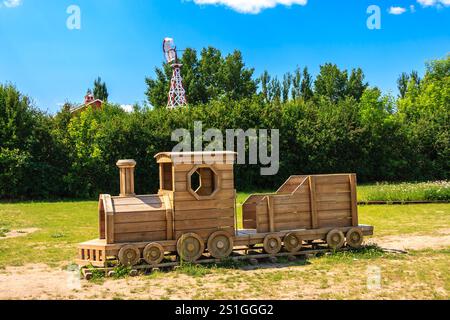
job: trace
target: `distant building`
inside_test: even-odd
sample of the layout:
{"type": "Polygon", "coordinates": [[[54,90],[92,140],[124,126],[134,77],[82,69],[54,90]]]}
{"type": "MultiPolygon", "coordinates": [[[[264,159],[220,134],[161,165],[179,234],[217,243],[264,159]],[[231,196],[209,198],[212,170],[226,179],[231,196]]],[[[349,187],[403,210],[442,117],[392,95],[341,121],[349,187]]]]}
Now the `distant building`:
{"type": "Polygon", "coordinates": [[[87,95],[86,93],[84,104],[80,105],[79,106],[72,109],[71,112],[73,114],[80,113],[84,111],[90,106],[95,110],[101,110],[103,105],[103,101],[99,99],[94,99],[94,96],[90,90],[88,90],[87,95]]]}

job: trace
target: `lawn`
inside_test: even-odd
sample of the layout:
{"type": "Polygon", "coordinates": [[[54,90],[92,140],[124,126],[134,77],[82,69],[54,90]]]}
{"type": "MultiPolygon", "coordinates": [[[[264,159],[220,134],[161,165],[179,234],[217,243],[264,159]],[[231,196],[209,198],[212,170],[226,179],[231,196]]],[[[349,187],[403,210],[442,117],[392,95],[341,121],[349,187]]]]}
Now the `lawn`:
{"type": "MultiPolygon", "coordinates": [[[[384,253],[379,250],[371,249],[348,253],[338,253],[295,263],[285,262],[285,268],[250,270],[219,267],[185,267],[171,273],[158,273],[138,278],[113,280],[86,285],[92,292],[91,298],[145,298],[168,299],[178,298],[207,299],[275,298],[279,299],[302,298],[405,298],[450,299],[450,274],[447,269],[450,258],[450,246],[438,249],[411,251],[406,255],[384,253]],[[367,289],[367,274],[374,268],[382,273],[382,289],[373,291],[367,289]]],[[[0,268],[39,263],[45,263],[55,268],[71,263],[76,258],[76,244],[97,237],[97,201],[68,202],[47,202],[0,204],[0,229],[4,232],[29,228],[38,228],[34,233],[21,237],[0,240],[0,268]]],[[[359,206],[360,223],[374,225],[375,237],[398,236],[436,236],[438,231],[450,230],[450,203],[436,204],[359,206]]],[[[238,217],[241,213],[240,205],[249,193],[238,193],[238,217]]],[[[361,193],[369,192],[371,187],[363,187],[361,193]]]]}

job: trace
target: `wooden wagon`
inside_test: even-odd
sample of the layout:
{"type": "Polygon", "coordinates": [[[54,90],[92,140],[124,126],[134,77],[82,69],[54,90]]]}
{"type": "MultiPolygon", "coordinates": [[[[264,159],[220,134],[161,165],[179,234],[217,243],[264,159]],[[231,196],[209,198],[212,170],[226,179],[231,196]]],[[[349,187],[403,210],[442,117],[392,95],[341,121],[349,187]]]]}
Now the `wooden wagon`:
{"type": "Polygon", "coordinates": [[[364,236],[373,234],[373,227],[358,224],[358,212],[356,196],[356,175],[350,174],[291,176],[275,193],[252,195],[242,204],[242,229],[238,229],[233,168],[236,156],[235,152],[194,152],[190,153],[159,153],[155,157],[159,167],[160,188],[158,194],[137,196],[134,192],[134,170],[136,163],[132,160],[122,160],[117,163],[120,170],[120,195],[115,197],[108,195],[99,195],[99,238],[79,244],[78,264],[83,266],[90,265],[102,267],[110,261],[118,261],[124,265],[132,266],[143,262],[151,266],[159,265],[167,255],[175,254],[184,261],[195,262],[205,254],[218,259],[229,257],[235,248],[261,246],[266,253],[275,255],[282,251],[293,253],[299,252],[305,244],[324,240],[332,249],[338,249],[345,245],[358,248],[362,243],[364,236]]]}

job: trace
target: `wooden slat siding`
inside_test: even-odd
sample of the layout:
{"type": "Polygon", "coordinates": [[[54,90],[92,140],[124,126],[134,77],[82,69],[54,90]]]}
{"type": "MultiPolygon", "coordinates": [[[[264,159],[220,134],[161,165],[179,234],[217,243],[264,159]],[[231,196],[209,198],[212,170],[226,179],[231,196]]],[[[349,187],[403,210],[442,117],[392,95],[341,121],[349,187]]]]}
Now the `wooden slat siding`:
{"type": "Polygon", "coordinates": [[[103,195],[103,203],[106,216],[105,219],[105,233],[106,241],[109,245],[110,244],[114,243],[115,239],[115,234],[114,227],[115,222],[114,219],[114,206],[110,195],[103,195]]]}
{"type": "Polygon", "coordinates": [[[292,176],[275,192],[278,193],[291,193],[297,188],[300,183],[302,183],[307,176],[304,176],[301,175],[297,176],[292,176]]]}
{"type": "Polygon", "coordinates": [[[128,233],[143,232],[162,231],[166,231],[167,225],[167,223],[165,219],[162,221],[145,222],[125,223],[115,224],[115,230],[116,234],[121,233],[128,233]]]}
{"type": "Polygon", "coordinates": [[[317,185],[321,185],[326,184],[324,185],[335,184],[348,184],[349,180],[348,179],[348,174],[333,174],[329,175],[315,175],[316,183],[317,185]]]}
{"type": "Polygon", "coordinates": [[[143,212],[115,213],[115,222],[118,223],[129,223],[142,222],[165,221],[166,219],[166,211],[160,210],[161,211],[143,212]]]}
{"type": "Polygon", "coordinates": [[[211,234],[217,231],[223,231],[227,232],[231,235],[235,234],[234,233],[234,228],[232,227],[216,227],[218,228],[201,229],[195,228],[197,229],[186,230],[180,231],[176,231],[175,236],[176,239],[178,239],[184,234],[192,232],[198,234],[204,241],[208,241],[207,240],[211,234]]]}
{"type": "Polygon", "coordinates": [[[229,218],[233,218],[234,214],[233,208],[227,208],[223,209],[210,209],[192,210],[176,211],[174,215],[175,221],[179,221],[195,219],[196,220],[208,219],[229,218]]]}
{"type": "Polygon", "coordinates": [[[118,213],[124,213],[129,212],[127,213],[136,212],[136,213],[143,212],[152,212],[165,211],[166,207],[165,209],[164,203],[160,203],[162,204],[146,204],[138,205],[140,204],[130,205],[115,206],[115,212],[118,213]]]}
{"type": "MultiPolygon", "coordinates": [[[[230,189],[224,190],[221,189],[214,197],[215,200],[225,200],[230,199],[234,197],[234,189],[230,189]]],[[[186,200],[191,201],[197,201],[197,199],[190,193],[186,191],[175,192],[175,201],[182,201],[186,200]]]]}
{"type": "Polygon", "coordinates": [[[316,201],[319,202],[335,201],[338,202],[349,202],[351,201],[351,197],[350,193],[316,193],[316,201]]]}
{"type": "Polygon", "coordinates": [[[166,232],[165,230],[163,231],[144,232],[128,233],[116,233],[115,235],[117,244],[118,243],[130,242],[134,242],[147,241],[145,242],[156,241],[165,240],[166,236],[166,232]]]}
{"type": "MultiPolygon", "coordinates": [[[[276,232],[284,231],[289,230],[303,229],[307,227],[307,225],[299,221],[290,221],[292,222],[277,223],[277,228],[276,232]]],[[[258,232],[271,232],[269,224],[260,224],[259,227],[258,232]]]]}
{"type": "Polygon", "coordinates": [[[273,205],[274,211],[274,215],[280,215],[288,213],[303,212],[309,212],[311,211],[311,207],[310,203],[299,203],[295,204],[283,204],[273,205]]]}
{"type": "Polygon", "coordinates": [[[319,221],[324,220],[335,218],[338,219],[351,217],[351,211],[349,210],[335,210],[331,211],[318,211],[318,217],[319,221]]]}
{"type": "MultiPolygon", "coordinates": [[[[234,179],[234,175],[232,170],[216,170],[218,175],[220,179],[229,180],[230,180],[234,179]]],[[[175,181],[178,182],[187,182],[187,177],[190,170],[188,171],[176,171],[175,174],[175,181]]]]}
{"type": "Polygon", "coordinates": [[[174,231],[174,214],[172,208],[173,207],[170,199],[168,195],[164,196],[164,202],[166,210],[166,220],[167,222],[166,227],[166,231],[167,235],[166,240],[171,240],[173,239],[174,231]]]}
{"type": "Polygon", "coordinates": [[[288,205],[306,204],[309,206],[310,201],[310,197],[309,192],[307,193],[297,193],[290,195],[285,195],[283,194],[274,196],[273,198],[275,206],[280,205],[288,205]]]}
{"type": "MultiPolygon", "coordinates": [[[[223,190],[234,190],[234,180],[230,179],[221,179],[220,182],[220,189],[223,190]]],[[[178,192],[187,191],[187,182],[177,182],[179,181],[175,182],[175,191],[178,192]]]]}
{"type": "Polygon", "coordinates": [[[355,174],[351,174],[349,177],[350,181],[351,197],[351,205],[352,225],[355,226],[355,227],[359,225],[358,218],[357,196],[357,191],[356,187],[357,183],[356,176],[355,174]]]}
{"type": "Polygon", "coordinates": [[[234,199],[230,198],[231,199],[217,200],[207,200],[185,201],[176,201],[176,209],[175,207],[176,213],[177,213],[181,211],[191,210],[212,209],[223,209],[232,208],[234,199]]]}
{"type": "Polygon", "coordinates": [[[335,202],[329,201],[331,202],[318,202],[316,205],[317,210],[324,211],[344,210],[350,210],[351,208],[351,204],[349,201],[345,202],[335,202]]]}
{"type": "Polygon", "coordinates": [[[316,192],[319,193],[350,193],[350,189],[348,181],[347,183],[329,184],[330,185],[324,184],[316,185],[316,192]]]}
{"type": "MultiPolygon", "coordinates": [[[[275,225],[276,225],[281,222],[288,222],[293,221],[291,222],[299,221],[302,223],[306,223],[309,228],[311,224],[311,218],[309,210],[308,212],[289,213],[278,215],[278,213],[275,217],[275,225]]],[[[267,216],[259,215],[257,219],[258,223],[264,224],[268,224],[269,220],[267,216]]]]}
{"type": "Polygon", "coordinates": [[[152,204],[159,204],[163,202],[162,196],[160,195],[151,195],[147,196],[125,197],[111,197],[114,201],[115,206],[129,205],[133,205],[152,204]]]}
{"type": "MultiPolygon", "coordinates": [[[[187,172],[191,171],[196,164],[175,164],[174,167],[176,172],[187,172]]],[[[220,164],[216,163],[211,165],[216,171],[233,171],[233,164],[220,164]]]]}
{"type": "Polygon", "coordinates": [[[175,227],[177,231],[193,230],[198,229],[220,228],[221,227],[234,227],[234,217],[230,217],[232,218],[214,219],[189,220],[183,220],[175,221],[175,227]]]}
{"type": "Polygon", "coordinates": [[[347,218],[345,219],[341,219],[323,220],[321,223],[321,227],[346,227],[351,226],[351,218],[347,218]]]}
{"type": "Polygon", "coordinates": [[[311,228],[315,229],[319,227],[318,223],[317,214],[316,192],[316,177],[314,176],[310,176],[309,179],[310,199],[311,219],[311,228]]]}

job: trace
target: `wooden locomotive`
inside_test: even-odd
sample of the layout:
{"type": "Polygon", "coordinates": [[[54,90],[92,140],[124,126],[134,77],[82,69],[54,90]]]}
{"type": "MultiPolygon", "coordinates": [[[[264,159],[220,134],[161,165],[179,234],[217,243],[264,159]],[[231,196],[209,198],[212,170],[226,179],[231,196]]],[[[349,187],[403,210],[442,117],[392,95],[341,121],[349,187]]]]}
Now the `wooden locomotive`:
{"type": "Polygon", "coordinates": [[[158,194],[138,196],[134,194],[134,170],[136,163],[132,160],[121,160],[117,164],[120,170],[120,196],[100,195],[99,204],[99,239],[80,243],[78,264],[82,266],[90,265],[104,267],[110,261],[119,261],[121,265],[134,266],[144,261],[151,266],[159,265],[167,255],[176,255],[186,262],[195,262],[204,255],[219,259],[226,258],[239,248],[262,247],[267,254],[276,255],[282,250],[294,254],[300,251],[304,245],[325,241],[332,249],[339,249],[345,244],[351,247],[360,247],[364,236],[373,234],[373,226],[359,225],[356,191],[356,176],[351,174],[292,176],[273,194],[251,195],[242,205],[242,224],[244,229],[238,230],[233,168],[236,156],[235,152],[194,152],[190,153],[159,153],[155,157],[159,167],[160,188],[158,194]]]}

